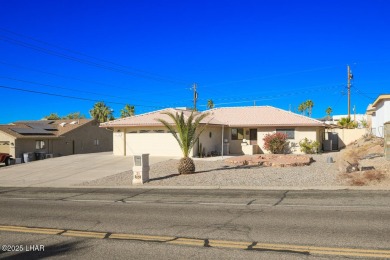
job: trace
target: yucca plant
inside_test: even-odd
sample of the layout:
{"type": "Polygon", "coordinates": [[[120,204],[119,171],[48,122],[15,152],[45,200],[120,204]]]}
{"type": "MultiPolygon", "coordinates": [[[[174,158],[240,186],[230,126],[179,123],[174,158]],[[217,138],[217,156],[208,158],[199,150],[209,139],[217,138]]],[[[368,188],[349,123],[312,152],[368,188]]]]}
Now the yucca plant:
{"type": "Polygon", "coordinates": [[[189,156],[189,153],[199,138],[200,134],[204,131],[205,127],[206,126],[200,127],[200,122],[209,114],[194,115],[193,111],[186,120],[182,111],[180,115],[178,113],[174,114],[170,112],[162,112],[167,115],[174,121],[173,125],[162,119],[156,119],[163,124],[174,137],[177,141],[183,153],[183,158],[181,158],[179,162],[178,169],[179,174],[189,174],[195,172],[195,165],[193,161],[189,156]]]}

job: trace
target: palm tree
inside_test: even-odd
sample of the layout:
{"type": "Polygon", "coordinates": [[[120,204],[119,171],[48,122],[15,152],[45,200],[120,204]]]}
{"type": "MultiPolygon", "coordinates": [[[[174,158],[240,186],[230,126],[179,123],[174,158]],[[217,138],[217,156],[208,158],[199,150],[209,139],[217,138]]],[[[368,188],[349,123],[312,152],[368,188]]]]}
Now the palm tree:
{"type": "Polygon", "coordinates": [[[124,108],[121,111],[121,118],[127,117],[134,116],[135,112],[135,107],[131,105],[127,104],[126,104],[124,108]]]}
{"type": "Polygon", "coordinates": [[[174,123],[173,125],[162,119],[155,119],[162,123],[174,137],[177,141],[183,153],[183,158],[181,158],[179,162],[178,169],[179,174],[187,174],[195,172],[195,165],[193,161],[189,156],[190,151],[199,138],[200,134],[205,130],[205,126],[199,128],[200,122],[209,114],[205,113],[196,116],[193,111],[189,117],[185,120],[183,112],[179,115],[178,113],[174,114],[170,112],[162,112],[167,115],[172,119],[174,123]]]}
{"type": "Polygon", "coordinates": [[[311,100],[307,100],[305,103],[306,108],[308,112],[308,116],[311,117],[312,113],[312,109],[314,106],[314,102],[311,100]]]}
{"type": "Polygon", "coordinates": [[[105,122],[109,120],[113,120],[114,118],[113,114],[113,110],[107,106],[104,102],[99,102],[95,103],[93,108],[89,111],[91,116],[100,122],[105,122]]]}
{"type": "Polygon", "coordinates": [[[325,112],[326,112],[328,119],[329,120],[330,120],[330,116],[333,111],[331,107],[328,107],[325,112]]]}
{"type": "Polygon", "coordinates": [[[214,106],[214,103],[212,99],[209,99],[207,102],[207,107],[210,109],[214,108],[215,104],[214,106]]]}
{"type": "Polygon", "coordinates": [[[358,124],[352,120],[351,119],[350,117],[345,117],[347,118],[341,118],[338,123],[338,125],[344,128],[350,129],[357,128],[358,124]]]}
{"type": "Polygon", "coordinates": [[[306,103],[304,102],[302,103],[298,106],[298,111],[302,113],[304,115],[306,111],[307,107],[306,108],[306,103]]]}

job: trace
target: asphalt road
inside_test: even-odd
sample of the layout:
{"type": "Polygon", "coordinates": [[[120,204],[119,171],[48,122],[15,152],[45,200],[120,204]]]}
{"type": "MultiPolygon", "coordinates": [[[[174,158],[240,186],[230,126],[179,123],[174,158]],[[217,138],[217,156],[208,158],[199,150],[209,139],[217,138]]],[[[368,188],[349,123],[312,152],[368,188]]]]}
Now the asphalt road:
{"type": "Polygon", "coordinates": [[[267,191],[225,190],[214,190],[78,189],[0,188],[0,241],[2,245],[22,245],[21,250],[10,252],[12,248],[0,252],[0,258],[13,257],[17,256],[30,258],[67,256],[74,258],[93,258],[162,259],[320,259],[348,258],[360,257],[364,259],[372,257],[390,258],[390,191],[267,191]],[[27,251],[26,246],[45,246],[45,251],[27,251]]]}

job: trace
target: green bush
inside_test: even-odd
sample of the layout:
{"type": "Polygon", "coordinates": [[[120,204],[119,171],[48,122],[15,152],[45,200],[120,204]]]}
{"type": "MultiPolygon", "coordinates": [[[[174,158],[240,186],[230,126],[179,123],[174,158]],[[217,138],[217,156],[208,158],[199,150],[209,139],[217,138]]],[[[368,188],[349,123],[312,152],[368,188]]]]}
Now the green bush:
{"type": "Polygon", "coordinates": [[[287,140],[287,135],[282,133],[277,132],[277,133],[270,134],[266,134],[264,138],[263,137],[264,144],[263,148],[270,151],[271,153],[276,154],[280,154],[284,153],[285,148],[288,143],[287,140]]]}
{"type": "Polygon", "coordinates": [[[303,152],[306,154],[311,154],[318,153],[318,151],[320,144],[318,141],[312,141],[307,138],[305,138],[299,142],[301,152],[303,152]]]}

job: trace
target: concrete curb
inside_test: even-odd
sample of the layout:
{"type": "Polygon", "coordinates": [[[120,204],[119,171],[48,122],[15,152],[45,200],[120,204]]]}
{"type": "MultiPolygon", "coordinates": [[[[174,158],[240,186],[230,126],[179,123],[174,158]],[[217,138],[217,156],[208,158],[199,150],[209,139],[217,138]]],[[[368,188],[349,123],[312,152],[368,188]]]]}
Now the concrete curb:
{"type": "Polygon", "coordinates": [[[0,188],[57,188],[80,189],[87,188],[94,189],[155,189],[159,189],[196,190],[252,190],[265,191],[274,190],[278,191],[283,190],[299,191],[306,190],[333,191],[343,190],[366,191],[390,191],[390,187],[378,187],[366,186],[362,187],[350,186],[338,186],[326,187],[328,186],[298,187],[285,186],[275,187],[270,186],[268,187],[238,186],[150,186],[146,185],[118,186],[4,186],[0,185],[0,188]]]}

